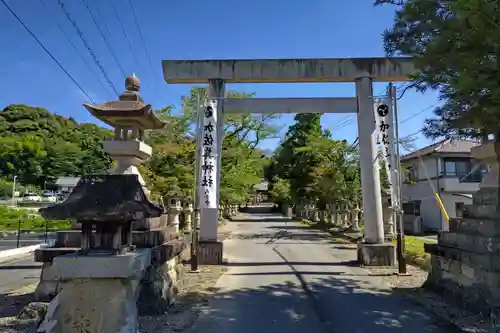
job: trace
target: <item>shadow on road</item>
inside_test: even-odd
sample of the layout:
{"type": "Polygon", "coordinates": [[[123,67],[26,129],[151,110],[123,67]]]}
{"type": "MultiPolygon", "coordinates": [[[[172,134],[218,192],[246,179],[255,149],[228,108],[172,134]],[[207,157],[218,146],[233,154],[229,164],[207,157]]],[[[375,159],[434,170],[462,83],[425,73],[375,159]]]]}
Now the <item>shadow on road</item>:
{"type": "MultiPolygon", "coordinates": [[[[245,315],[257,316],[253,311],[261,313],[262,320],[254,323],[253,332],[264,331],[272,326],[271,320],[280,323],[280,327],[288,328],[303,323],[313,322],[318,318],[325,327],[325,332],[359,332],[382,333],[390,332],[419,333],[423,332],[446,333],[458,332],[457,328],[430,314],[422,307],[407,300],[401,293],[404,289],[397,289],[391,292],[380,290],[373,291],[373,287],[343,276],[339,273],[329,273],[331,277],[318,278],[313,282],[304,286],[307,297],[307,301],[315,312],[308,311],[306,307],[297,306],[297,300],[302,298],[303,291],[291,282],[278,283],[256,288],[244,288],[232,291],[217,293],[214,298],[204,309],[210,318],[210,322],[216,322],[218,327],[223,327],[223,332],[237,332],[242,326],[237,322],[242,319],[242,306],[259,305],[252,309],[245,310],[245,315]]],[[[303,272],[286,272],[292,274],[303,275],[303,272]]],[[[282,273],[270,273],[269,275],[282,273]]]]}
{"type": "Polygon", "coordinates": [[[355,267],[359,267],[359,264],[355,261],[333,262],[314,262],[310,261],[306,262],[290,261],[280,261],[278,262],[246,262],[226,263],[226,266],[276,266],[280,265],[287,266],[293,265],[291,266],[342,266],[355,267]]]}
{"type": "Polygon", "coordinates": [[[38,269],[42,268],[42,265],[0,265],[0,270],[25,270],[38,269]]]}

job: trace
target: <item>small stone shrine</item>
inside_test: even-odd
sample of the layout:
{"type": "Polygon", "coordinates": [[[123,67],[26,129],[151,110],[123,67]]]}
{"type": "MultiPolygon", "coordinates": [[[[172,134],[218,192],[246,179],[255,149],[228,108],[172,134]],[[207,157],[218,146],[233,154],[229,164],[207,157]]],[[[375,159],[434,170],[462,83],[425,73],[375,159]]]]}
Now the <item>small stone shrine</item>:
{"type": "Polygon", "coordinates": [[[136,167],[151,155],[151,147],[144,143],[144,130],[163,128],[163,123],[154,116],[151,105],[146,105],[138,94],[140,83],[134,75],[126,79],[126,91],[121,95],[119,100],[94,106],[84,105],[94,116],[115,128],[115,139],[104,142],[104,148],[116,162],[116,168],[106,175],[84,175],[67,200],[40,210],[41,215],[47,219],[68,219],[77,221],[82,230],[58,232],[56,239],[56,247],[40,249],[35,252],[35,260],[44,262],[40,282],[34,296],[50,300],[47,313],[37,332],[47,333],[112,332],[138,332],[137,322],[138,314],[163,313],[175,294],[182,276],[181,257],[189,247],[186,241],[180,238],[174,227],[166,225],[165,210],[163,206],[151,202],[144,182],[136,167]]]}

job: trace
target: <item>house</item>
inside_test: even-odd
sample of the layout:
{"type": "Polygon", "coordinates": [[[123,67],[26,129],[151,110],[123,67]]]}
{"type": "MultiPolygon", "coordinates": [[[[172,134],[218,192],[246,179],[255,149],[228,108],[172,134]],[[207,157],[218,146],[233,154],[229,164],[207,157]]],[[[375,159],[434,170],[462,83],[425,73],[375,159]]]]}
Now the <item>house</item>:
{"type": "Polygon", "coordinates": [[[71,193],[78,183],[80,179],[80,177],[60,177],[56,180],[55,184],[58,188],[58,191],[64,193],[71,193]]]}
{"type": "Polygon", "coordinates": [[[480,143],[468,140],[447,139],[401,157],[401,165],[403,169],[402,189],[403,201],[407,203],[420,202],[420,213],[424,230],[448,230],[448,224],[433,193],[438,193],[449,217],[460,217],[464,205],[472,204],[472,194],[478,190],[485,168],[472,158],[471,149],[480,143]]]}

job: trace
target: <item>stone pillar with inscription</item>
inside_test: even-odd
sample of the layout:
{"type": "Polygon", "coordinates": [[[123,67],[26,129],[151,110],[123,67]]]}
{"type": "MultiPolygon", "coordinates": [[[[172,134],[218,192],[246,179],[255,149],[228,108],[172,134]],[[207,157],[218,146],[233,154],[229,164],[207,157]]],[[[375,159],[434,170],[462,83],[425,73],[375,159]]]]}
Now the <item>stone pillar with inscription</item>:
{"type": "Polygon", "coordinates": [[[201,110],[200,124],[199,128],[201,132],[199,136],[200,166],[197,192],[200,211],[200,226],[199,257],[200,263],[213,264],[220,264],[222,261],[222,242],[218,242],[219,201],[220,179],[221,147],[223,136],[222,126],[223,116],[223,106],[225,90],[223,80],[215,79],[209,81],[208,98],[205,104],[201,110]]]}
{"type": "Polygon", "coordinates": [[[365,215],[364,220],[364,241],[358,244],[358,260],[362,265],[387,266],[391,266],[395,265],[396,253],[393,243],[385,242],[382,208],[377,142],[377,136],[378,130],[376,126],[377,122],[374,107],[373,80],[368,77],[356,78],[356,95],[358,103],[358,115],[357,113],[360,157],[363,210],[370,213],[365,215]]]}

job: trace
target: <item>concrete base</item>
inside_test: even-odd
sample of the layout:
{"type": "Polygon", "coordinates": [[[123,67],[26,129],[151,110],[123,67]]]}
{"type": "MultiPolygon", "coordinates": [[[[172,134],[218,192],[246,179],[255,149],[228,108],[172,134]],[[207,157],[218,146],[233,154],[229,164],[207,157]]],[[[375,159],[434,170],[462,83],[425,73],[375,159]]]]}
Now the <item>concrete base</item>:
{"type": "Polygon", "coordinates": [[[368,266],[395,266],[396,262],[396,247],[391,243],[374,244],[362,243],[358,243],[357,256],[358,254],[358,261],[361,265],[368,266]]]}
{"type": "Polygon", "coordinates": [[[223,263],[223,243],[219,241],[200,241],[198,245],[198,256],[199,264],[212,265],[219,265],[223,263]]]}
{"type": "Polygon", "coordinates": [[[47,309],[47,314],[37,331],[48,333],[107,332],[127,332],[134,333],[138,332],[137,320],[138,316],[137,303],[139,292],[140,282],[151,262],[151,249],[142,249],[139,251],[116,256],[110,255],[79,256],[75,254],[63,255],[54,259],[52,267],[53,281],[64,281],[64,285],[58,294],[51,301],[47,309]]]}

